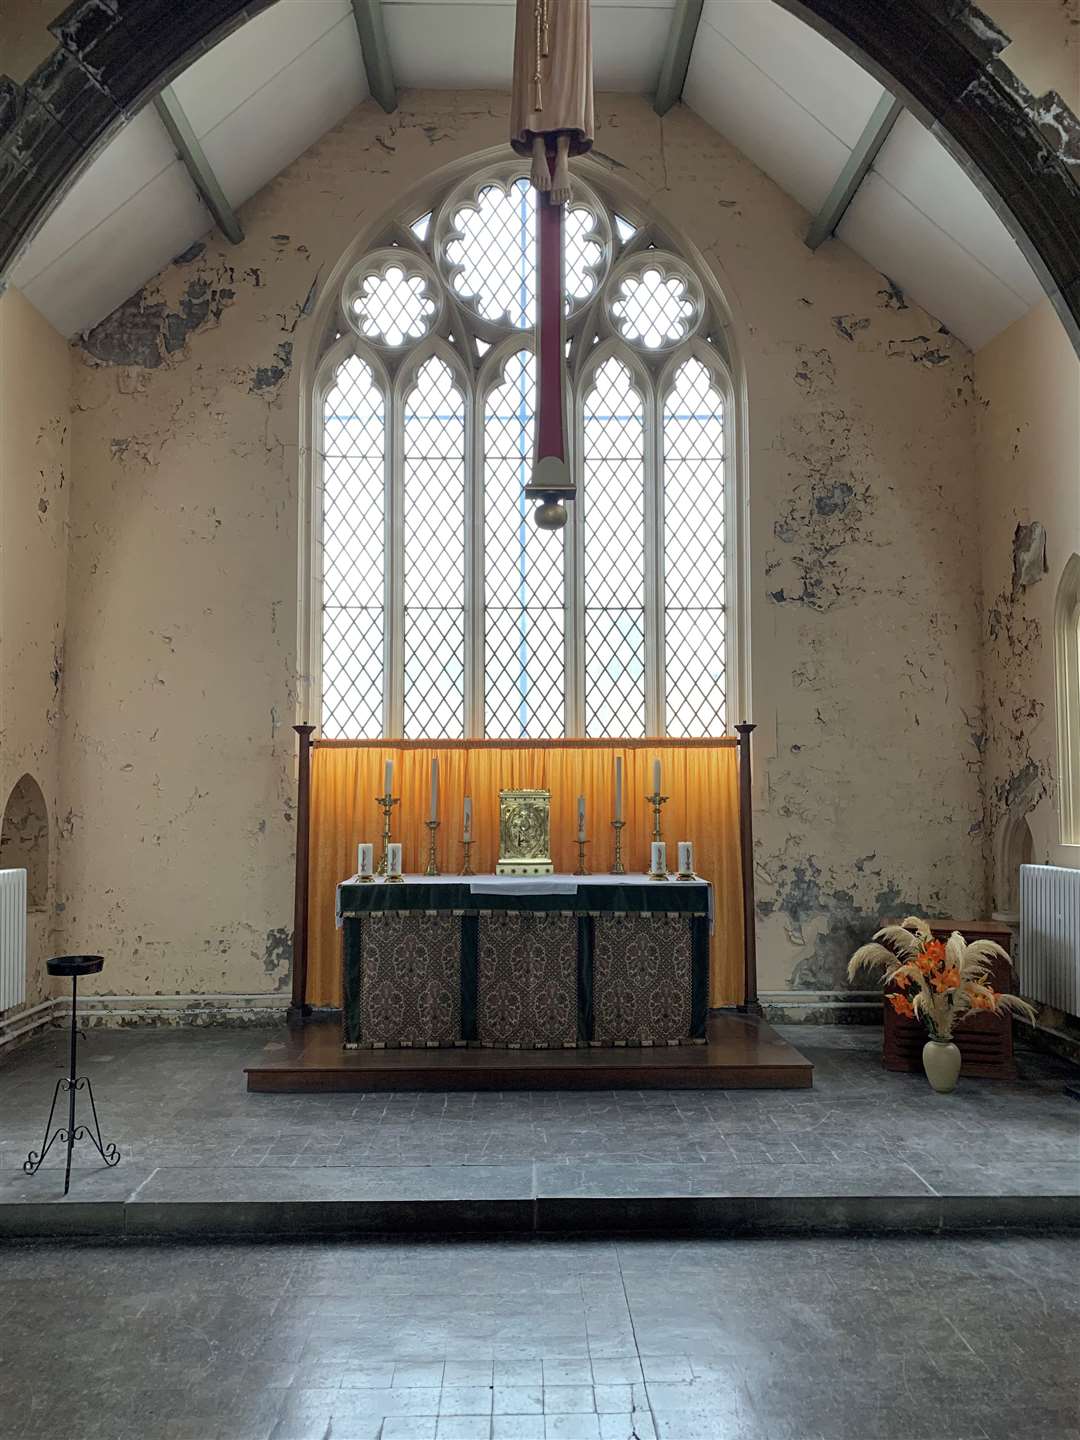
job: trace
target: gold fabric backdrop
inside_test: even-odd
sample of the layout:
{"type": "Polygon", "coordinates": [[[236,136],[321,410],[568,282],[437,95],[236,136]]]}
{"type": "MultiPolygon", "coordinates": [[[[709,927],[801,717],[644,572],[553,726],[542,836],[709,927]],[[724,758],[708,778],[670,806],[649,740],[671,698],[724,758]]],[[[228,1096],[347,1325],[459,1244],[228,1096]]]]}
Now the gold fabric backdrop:
{"type": "Polygon", "coordinates": [[[614,773],[616,755],[623,757],[623,860],[628,872],[648,870],[652,814],[644,797],[652,790],[652,762],[661,760],[664,792],[671,797],[662,814],[669,868],[675,869],[677,841],[693,841],[696,871],[714,886],[715,920],[710,959],[710,1003],[715,1006],[742,1001],[743,940],[737,740],[725,738],[702,741],[401,742],[316,742],[312,757],[308,1003],[323,1006],[341,1004],[340,932],[335,927],[335,886],[356,872],[358,842],[373,842],[379,859],[382,816],[374,797],[382,792],[385,760],[394,761],[394,793],[402,798],[393,815],[393,839],[403,842],[403,868],[408,874],[423,870],[427,862],[431,759],[439,759],[438,865],[443,874],[460,871],[464,795],[472,795],[473,808],[472,868],[478,873],[493,873],[498,856],[498,797],[500,789],[550,789],[552,858],[557,872],[572,872],[577,864],[576,805],[579,794],[587,798],[587,867],[596,873],[609,869],[613,853],[614,773]]]}

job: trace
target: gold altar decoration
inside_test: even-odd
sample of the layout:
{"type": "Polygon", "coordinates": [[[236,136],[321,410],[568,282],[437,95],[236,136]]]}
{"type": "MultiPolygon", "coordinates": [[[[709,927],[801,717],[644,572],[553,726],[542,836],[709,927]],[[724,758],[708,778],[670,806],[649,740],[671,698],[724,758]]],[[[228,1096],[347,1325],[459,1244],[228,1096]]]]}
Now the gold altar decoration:
{"type": "MultiPolygon", "coordinates": [[[[550,794],[550,855],[557,873],[572,873],[577,865],[577,796],[584,794],[590,816],[610,814],[615,759],[623,758],[624,827],[618,836],[625,870],[641,875],[649,869],[652,812],[643,797],[652,791],[652,762],[662,761],[664,791],[672,796],[664,808],[664,831],[673,836],[694,836],[694,870],[714,885],[715,923],[710,943],[710,1004],[733,1005],[742,999],[743,948],[737,739],[730,737],[683,740],[661,737],[636,740],[611,740],[315,741],[312,752],[308,1001],[330,1007],[341,1003],[341,933],[335,926],[335,886],[356,869],[357,839],[379,839],[375,823],[382,818],[369,799],[384,789],[384,762],[393,760],[396,838],[404,843],[406,858],[427,854],[431,759],[439,758],[442,814],[460,815],[465,794],[473,798],[472,868],[480,874],[493,874],[498,857],[499,793],[502,789],[547,789],[550,794]]],[[[436,835],[437,864],[443,875],[461,871],[460,827],[443,823],[436,835]]],[[[592,836],[590,857],[595,873],[608,871],[615,853],[613,833],[610,826],[592,836]]]]}
{"type": "Polygon", "coordinates": [[[496,874],[526,876],[551,874],[555,870],[550,853],[550,791],[541,789],[499,790],[499,857],[496,868],[496,874]]]}

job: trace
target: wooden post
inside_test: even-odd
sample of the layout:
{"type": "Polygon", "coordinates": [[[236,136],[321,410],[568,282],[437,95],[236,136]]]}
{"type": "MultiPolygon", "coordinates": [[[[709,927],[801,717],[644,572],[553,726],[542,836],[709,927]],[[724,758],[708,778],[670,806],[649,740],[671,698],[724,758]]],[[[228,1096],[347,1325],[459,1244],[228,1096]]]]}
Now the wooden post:
{"type": "Polygon", "coordinates": [[[762,1013],[757,991],[756,928],[752,803],[751,734],[757,726],[744,722],[735,726],[739,739],[739,830],[743,891],[744,933],[744,1002],[738,1008],[742,1011],[759,1015],[762,1013]]]}
{"type": "Polygon", "coordinates": [[[311,736],[316,727],[310,724],[293,726],[299,738],[298,790],[296,816],[297,829],[294,888],[294,910],[291,1005],[286,1015],[289,1025],[299,1025],[312,1012],[306,998],[308,945],[310,815],[310,776],[311,736]]]}

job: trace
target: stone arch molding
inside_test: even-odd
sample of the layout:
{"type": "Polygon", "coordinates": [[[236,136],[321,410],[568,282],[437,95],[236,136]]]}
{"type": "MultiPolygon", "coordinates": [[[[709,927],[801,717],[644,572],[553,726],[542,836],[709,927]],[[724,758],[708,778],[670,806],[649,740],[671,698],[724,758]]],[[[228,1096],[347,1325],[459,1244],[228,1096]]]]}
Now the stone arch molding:
{"type": "Polygon", "coordinates": [[[24,869],[27,873],[27,905],[30,910],[42,910],[47,906],[49,865],[49,827],[47,806],[41,788],[31,774],[25,772],[16,782],[7,798],[0,824],[0,869],[24,869]]]}
{"type": "Polygon", "coordinates": [[[1058,774],[1060,825],[1060,837],[1063,845],[1080,847],[1080,553],[1074,553],[1065,565],[1060,581],[1055,604],[1055,659],[1057,706],[1058,774]]]}
{"type": "MultiPolygon", "coordinates": [[[[963,165],[990,201],[1032,265],[1080,353],[1080,123],[1056,93],[1036,99],[999,58],[1009,39],[967,0],[774,0],[837,44],[899,96],[963,165]]],[[[192,61],[275,0],[77,0],[49,25],[58,45],[23,86],[0,76],[0,276],[84,167],[126,121],[192,61]]]]}

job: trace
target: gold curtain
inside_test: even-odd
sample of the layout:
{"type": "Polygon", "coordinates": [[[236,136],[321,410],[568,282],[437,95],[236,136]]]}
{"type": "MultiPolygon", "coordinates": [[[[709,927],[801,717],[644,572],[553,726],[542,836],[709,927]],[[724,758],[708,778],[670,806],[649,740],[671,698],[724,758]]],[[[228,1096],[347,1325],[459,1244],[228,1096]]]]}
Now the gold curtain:
{"type": "Polygon", "coordinates": [[[402,798],[392,819],[393,839],[402,841],[405,872],[423,871],[427,863],[431,759],[439,759],[438,865],[443,874],[460,871],[463,797],[471,794],[474,814],[472,864],[477,873],[493,872],[498,858],[498,796],[501,789],[541,788],[550,790],[552,857],[556,871],[571,872],[577,867],[576,802],[583,793],[587,807],[587,867],[596,872],[608,869],[613,854],[614,757],[622,755],[624,808],[623,858],[627,871],[647,871],[652,818],[645,796],[652,791],[652,760],[662,761],[664,793],[670,795],[662,820],[670,868],[675,868],[677,840],[693,841],[696,871],[714,886],[715,921],[710,960],[710,1004],[725,1005],[742,1001],[743,941],[737,740],[725,738],[701,741],[403,742],[316,742],[312,757],[308,1003],[325,1006],[341,1004],[340,937],[335,925],[335,886],[356,871],[358,842],[373,842],[379,856],[382,816],[374,797],[382,792],[385,760],[394,761],[394,793],[402,798]]]}

